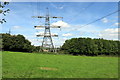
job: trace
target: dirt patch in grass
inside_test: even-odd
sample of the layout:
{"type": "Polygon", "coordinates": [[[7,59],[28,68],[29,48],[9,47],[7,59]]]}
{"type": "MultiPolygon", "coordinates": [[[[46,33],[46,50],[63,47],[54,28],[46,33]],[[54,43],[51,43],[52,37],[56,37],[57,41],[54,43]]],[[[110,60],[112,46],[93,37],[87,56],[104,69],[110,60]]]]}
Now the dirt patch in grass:
{"type": "Polygon", "coordinates": [[[53,68],[45,67],[40,67],[41,70],[59,70],[57,68],[53,68]]]}

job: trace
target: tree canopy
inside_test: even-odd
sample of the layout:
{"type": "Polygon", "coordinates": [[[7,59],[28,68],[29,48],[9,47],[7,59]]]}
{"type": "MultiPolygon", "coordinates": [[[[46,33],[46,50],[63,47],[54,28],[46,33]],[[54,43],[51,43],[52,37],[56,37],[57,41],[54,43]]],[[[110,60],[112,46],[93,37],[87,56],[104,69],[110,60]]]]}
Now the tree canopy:
{"type": "MultiPolygon", "coordinates": [[[[4,9],[7,4],[8,6],[9,2],[0,2],[0,14],[4,14],[2,15],[6,16],[6,13],[9,13],[10,9],[5,9],[7,10],[4,9]]],[[[4,19],[0,19],[0,22],[1,24],[7,21],[3,18],[4,19]]]]}
{"type": "Polygon", "coordinates": [[[2,35],[2,50],[9,51],[17,51],[26,52],[30,52],[34,51],[35,47],[31,45],[31,42],[26,39],[25,38],[24,36],[19,34],[17,35],[3,34],[2,35]]]}
{"type": "MultiPolygon", "coordinates": [[[[66,40],[62,47],[59,49],[63,52],[62,53],[66,54],[79,55],[95,56],[100,55],[118,55],[119,51],[119,47],[120,41],[106,40],[102,39],[98,39],[84,38],[71,38],[73,39],[66,40]]],[[[2,50],[8,51],[12,51],[27,52],[39,52],[42,48],[39,46],[35,46],[31,45],[31,42],[29,40],[25,39],[25,37],[24,36],[19,34],[17,35],[11,35],[7,33],[5,34],[1,34],[2,36],[2,38],[0,38],[0,42],[3,42],[1,43],[0,44],[2,44],[2,50]]]]}
{"type": "Polygon", "coordinates": [[[120,44],[120,41],[106,40],[102,39],[98,39],[84,38],[73,38],[69,40],[66,40],[61,49],[63,51],[65,51],[63,52],[67,54],[80,55],[86,55],[90,56],[105,55],[118,55],[118,44],[120,44]]]}

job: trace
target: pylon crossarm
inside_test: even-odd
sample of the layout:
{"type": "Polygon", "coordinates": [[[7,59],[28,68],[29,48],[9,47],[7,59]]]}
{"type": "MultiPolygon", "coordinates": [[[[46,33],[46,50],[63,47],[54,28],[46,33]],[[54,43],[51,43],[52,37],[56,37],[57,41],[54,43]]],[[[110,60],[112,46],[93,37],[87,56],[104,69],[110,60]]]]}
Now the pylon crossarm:
{"type": "MultiPolygon", "coordinates": [[[[46,26],[33,26],[36,28],[44,28],[46,26]]],[[[60,28],[62,26],[49,26],[52,28],[60,28]]]]}
{"type": "Polygon", "coordinates": [[[44,16],[31,16],[34,18],[47,18],[44,16]]]}
{"type": "Polygon", "coordinates": [[[54,16],[49,18],[62,18],[63,20],[63,17],[58,17],[54,16]]]}
{"type": "Polygon", "coordinates": [[[45,35],[36,35],[37,37],[41,37],[45,35]]]}
{"type": "Polygon", "coordinates": [[[36,28],[44,28],[46,26],[33,26],[36,28]]]}
{"type": "Polygon", "coordinates": [[[50,36],[54,37],[58,37],[58,35],[54,34],[50,36]]]}
{"type": "Polygon", "coordinates": [[[61,26],[51,26],[51,28],[61,28],[61,26]]]}
{"type": "Polygon", "coordinates": [[[52,36],[53,37],[57,37],[59,36],[55,34],[49,35],[39,34],[35,36],[40,37],[44,37],[42,36],[48,37],[52,36]]]}

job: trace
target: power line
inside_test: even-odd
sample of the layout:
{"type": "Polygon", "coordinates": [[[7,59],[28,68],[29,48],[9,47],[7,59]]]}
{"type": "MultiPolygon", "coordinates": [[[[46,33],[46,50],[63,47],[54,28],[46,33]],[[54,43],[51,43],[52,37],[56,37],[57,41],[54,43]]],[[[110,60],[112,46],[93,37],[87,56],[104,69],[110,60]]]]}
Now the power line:
{"type": "Polygon", "coordinates": [[[83,27],[84,27],[91,24],[103,19],[104,18],[116,13],[120,11],[120,10],[118,10],[116,11],[111,13],[100,18],[91,22],[84,25],[83,27]]]}
{"type": "MultiPolygon", "coordinates": [[[[85,8],[81,10],[80,13],[75,14],[75,17],[77,14],[77,17],[82,13],[92,6],[94,3],[93,1],[92,3],[91,3],[85,7],[83,7],[85,8]]],[[[72,22],[71,18],[69,21],[70,22],[72,22]]],[[[73,19],[73,18],[72,17],[72,19],[73,19]]]]}
{"type": "MultiPolygon", "coordinates": [[[[120,10],[116,10],[118,11],[115,11],[102,17],[98,19],[88,23],[80,27],[80,28],[85,27],[88,25],[92,24],[98,21],[103,19],[104,18],[109,16],[118,12],[120,12],[120,10]]],[[[74,30],[76,30],[75,28],[74,30]]],[[[70,32],[70,31],[69,30],[69,32],[70,32]]],[[[67,33],[68,33],[68,32],[67,31],[67,33]]]]}
{"type": "Polygon", "coordinates": [[[91,7],[94,3],[93,2],[91,3],[86,7],[82,10],[81,9],[82,12],[86,10],[91,7]]]}
{"type": "MultiPolygon", "coordinates": [[[[85,8],[79,11],[81,12],[74,15],[76,16],[77,14],[77,17],[82,13],[92,6],[94,3],[94,2],[90,3],[88,6],[84,7],[85,8]]],[[[74,18],[68,20],[69,23],[73,21],[71,20],[74,18]]],[[[55,5],[54,6],[55,8],[55,5]]],[[[73,15],[73,17],[74,17],[74,16],[73,15]]]]}

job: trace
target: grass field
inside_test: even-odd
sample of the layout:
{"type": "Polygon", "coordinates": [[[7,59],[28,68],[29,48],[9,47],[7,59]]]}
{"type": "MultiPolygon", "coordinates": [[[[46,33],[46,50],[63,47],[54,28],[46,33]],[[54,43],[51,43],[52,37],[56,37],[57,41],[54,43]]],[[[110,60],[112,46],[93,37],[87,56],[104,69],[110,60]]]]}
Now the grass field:
{"type": "Polygon", "coordinates": [[[16,52],[3,52],[2,55],[3,55],[2,59],[3,65],[3,78],[118,78],[118,57],[95,57],[79,56],[63,55],[59,55],[41,54],[28,53],[16,52]]]}

